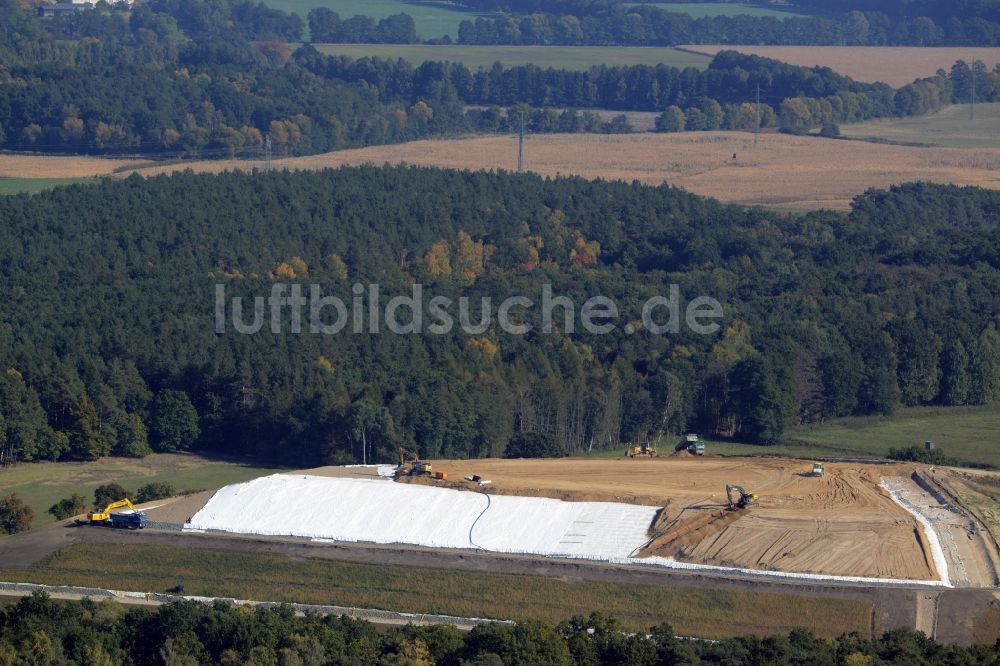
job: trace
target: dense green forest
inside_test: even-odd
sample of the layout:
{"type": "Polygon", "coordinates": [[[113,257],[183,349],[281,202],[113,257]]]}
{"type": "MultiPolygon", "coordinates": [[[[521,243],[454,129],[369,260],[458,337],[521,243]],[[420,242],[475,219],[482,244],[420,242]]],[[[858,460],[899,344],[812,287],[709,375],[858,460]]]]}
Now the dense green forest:
{"type": "Polygon", "coordinates": [[[615,619],[595,613],[587,617],[575,617],[552,627],[531,620],[513,625],[487,624],[464,633],[445,625],[394,627],[381,632],[369,623],[347,617],[295,616],[291,606],[252,609],[223,604],[206,605],[190,602],[169,604],[156,611],[127,609],[112,601],[64,604],[54,602],[40,592],[13,605],[0,606],[0,663],[122,665],[163,663],[169,666],[204,664],[263,666],[276,664],[310,666],[329,664],[434,666],[568,666],[572,664],[654,666],[713,664],[804,664],[825,665],[882,664],[891,665],[996,664],[1000,659],[1000,646],[943,646],[916,632],[892,629],[873,641],[852,633],[833,640],[819,639],[805,631],[793,631],[787,636],[737,638],[711,642],[676,638],[667,622],[652,628],[648,634],[625,633],[615,619]]]}
{"type": "MultiPolygon", "coordinates": [[[[671,188],[527,175],[368,167],[318,172],[135,177],[0,199],[0,276],[9,296],[0,303],[0,407],[2,460],[77,459],[196,448],[306,464],[392,459],[399,444],[428,457],[499,455],[517,433],[548,433],[570,451],[692,430],[765,443],[779,440],[789,425],[837,416],[891,412],[897,405],[990,403],[1000,399],[1000,192],[916,184],[862,195],[850,214],[827,212],[791,215],[727,206],[671,188]],[[540,305],[546,287],[573,300],[576,329],[570,333],[557,307],[551,332],[543,331],[540,306],[519,310],[533,327],[525,336],[497,329],[399,335],[350,326],[335,334],[313,333],[308,315],[297,334],[286,324],[242,336],[231,322],[236,306],[229,306],[218,334],[215,293],[263,300],[294,283],[309,297],[312,283],[352,307],[359,284],[370,312],[367,284],[378,283],[383,304],[421,284],[426,296],[470,297],[467,318],[472,326],[481,320],[481,299],[522,295],[540,305]],[[725,308],[720,330],[707,336],[686,328],[660,335],[643,329],[642,306],[651,296],[669,296],[676,283],[681,312],[697,296],[715,297],[725,308]],[[608,334],[588,333],[579,324],[584,301],[599,294],[611,298],[621,314],[608,334]]],[[[254,320],[248,300],[241,321],[254,320]]]]}
{"type": "Polygon", "coordinates": [[[1000,97],[1000,73],[959,62],[952,69],[896,90],[882,84],[862,84],[823,68],[794,67],[777,61],[724,51],[703,71],[662,66],[598,67],[579,72],[532,66],[470,70],[461,64],[429,62],[416,67],[404,61],[326,57],[307,44],[292,53],[282,41],[247,41],[284,32],[284,15],[249,3],[194,5],[181,0],[161,0],[128,13],[91,11],[43,20],[28,15],[9,0],[0,10],[10,20],[0,39],[0,146],[10,149],[62,152],[134,153],[205,157],[261,154],[269,137],[274,155],[303,154],[456,133],[509,131],[521,112],[528,111],[529,132],[619,132],[631,129],[623,118],[603,123],[596,115],[573,108],[664,111],[661,130],[749,129],[758,125],[802,132],[829,124],[925,113],[970,97],[974,77],[978,100],[991,101],[1000,97]],[[759,85],[763,105],[755,105],[759,85]]]}

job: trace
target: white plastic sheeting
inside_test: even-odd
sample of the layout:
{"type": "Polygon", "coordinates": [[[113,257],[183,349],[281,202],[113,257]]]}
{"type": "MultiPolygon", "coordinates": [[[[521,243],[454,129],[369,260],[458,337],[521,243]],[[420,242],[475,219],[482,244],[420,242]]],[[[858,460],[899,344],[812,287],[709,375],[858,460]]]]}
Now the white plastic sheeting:
{"type": "Polygon", "coordinates": [[[247,534],[295,536],[329,540],[398,543],[447,548],[481,548],[489,551],[589,558],[605,560],[627,558],[647,541],[646,532],[659,508],[625,504],[593,502],[567,502],[539,497],[491,496],[473,492],[373,480],[278,474],[223,488],[191,519],[190,528],[197,530],[218,530],[247,534]]]}

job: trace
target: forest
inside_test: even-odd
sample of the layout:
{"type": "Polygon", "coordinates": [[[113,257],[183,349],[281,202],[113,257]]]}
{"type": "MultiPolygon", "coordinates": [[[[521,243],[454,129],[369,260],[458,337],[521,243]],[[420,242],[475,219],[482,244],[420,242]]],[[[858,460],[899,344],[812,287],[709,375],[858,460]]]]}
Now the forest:
{"type": "Polygon", "coordinates": [[[1000,401],[1000,192],[915,183],[859,196],[850,214],[823,212],[796,215],[728,206],[665,186],[399,167],[360,167],[314,172],[133,177],[0,199],[0,277],[9,294],[0,305],[0,461],[80,459],[194,449],[304,465],[391,460],[401,444],[428,458],[499,456],[515,436],[539,432],[571,452],[693,431],[764,444],[780,441],[793,425],[846,415],[888,414],[901,405],[977,405],[1000,401]],[[590,296],[608,296],[621,317],[612,332],[569,331],[557,309],[554,328],[544,331],[538,307],[521,311],[533,329],[524,336],[496,328],[399,335],[346,329],[334,334],[262,325],[252,336],[218,324],[215,293],[264,301],[274,289],[311,291],[313,285],[349,304],[365,285],[378,284],[383,304],[419,284],[428,295],[470,299],[469,321],[480,322],[484,296],[496,304],[515,294],[540,303],[545,290],[571,299],[577,316],[590,296]],[[649,297],[670,295],[674,284],[683,307],[699,295],[717,299],[724,315],[715,333],[645,331],[640,311],[649,297]]]}
{"type": "Polygon", "coordinates": [[[882,84],[862,84],[826,69],[795,67],[771,59],[721,52],[704,71],[663,66],[599,67],[580,72],[532,66],[470,70],[461,64],[428,62],[416,67],[404,61],[323,56],[308,44],[293,51],[282,41],[250,41],[251,37],[283,33],[283,22],[255,4],[208,3],[189,10],[186,0],[161,0],[125,15],[92,11],[42,21],[28,15],[11,0],[0,0],[0,13],[11,19],[0,40],[0,146],[10,149],[70,153],[132,153],[178,157],[260,156],[269,137],[274,156],[297,155],[461,133],[511,131],[512,119],[527,111],[530,132],[629,132],[625,118],[604,122],[587,109],[662,111],[660,128],[665,131],[780,127],[786,131],[804,132],[827,125],[893,116],[918,115],[970,98],[973,78],[979,101],[1000,98],[1000,72],[960,62],[950,69],[896,90],[882,84]],[[762,105],[755,105],[759,85],[762,105]]]}
{"type": "Polygon", "coordinates": [[[655,666],[711,664],[801,664],[830,665],[873,663],[892,665],[995,664],[1000,660],[1000,647],[977,646],[968,648],[941,645],[916,632],[892,629],[873,641],[852,633],[833,640],[822,640],[805,631],[792,631],[788,636],[744,637],[711,642],[677,638],[666,621],[644,634],[625,633],[615,619],[597,613],[571,618],[553,627],[531,620],[512,625],[486,624],[465,633],[446,625],[392,627],[381,631],[372,624],[347,617],[296,616],[290,606],[254,609],[223,604],[171,603],[155,611],[124,607],[113,601],[58,604],[40,592],[0,609],[0,663],[122,665],[162,663],[171,666],[211,663],[226,666],[261,666],[277,664],[319,666],[323,664],[440,666],[569,666],[573,664],[655,666]]]}

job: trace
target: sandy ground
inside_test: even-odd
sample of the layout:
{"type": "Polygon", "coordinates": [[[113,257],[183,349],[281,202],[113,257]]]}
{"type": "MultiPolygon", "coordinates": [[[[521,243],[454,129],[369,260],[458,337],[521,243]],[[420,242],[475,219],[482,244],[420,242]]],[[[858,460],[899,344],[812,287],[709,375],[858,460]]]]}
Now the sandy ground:
{"type": "Polygon", "coordinates": [[[161,523],[169,523],[182,524],[186,522],[206,504],[216,491],[210,490],[189,495],[151,502],[137,507],[146,513],[150,521],[161,523]]]}
{"type": "MultiPolygon", "coordinates": [[[[681,134],[577,135],[546,134],[528,137],[525,148],[525,168],[546,176],[567,175],[642,182],[655,185],[665,182],[724,202],[801,210],[822,208],[847,209],[852,199],[872,187],[883,188],[904,182],[925,181],[1000,188],[1000,149],[966,149],[885,145],[865,142],[766,134],[754,145],[752,134],[739,132],[694,132],[681,134]]],[[[275,160],[275,168],[317,169],[347,165],[397,163],[440,167],[489,170],[516,169],[517,139],[509,135],[461,139],[420,141],[275,160]]],[[[94,173],[129,174],[135,165],[120,170],[115,161],[83,158],[80,166],[72,162],[75,158],[24,158],[28,160],[54,160],[47,171],[38,166],[30,167],[47,177],[86,175],[84,165],[93,163],[94,173]]],[[[260,169],[261,162],[219,160],[153,165],[143,164],[136,172],[148,175],[190,169],[200,172],[260,169]]]]}
{"type": "Polygon", "coordinates": [[[938,69],[949,70],[959,58],[969,63],[973,58],[984,61],[989,71],[1000,61],[1000,48],[905,47],[769,46],[743,46],[689,45],[680,47],[693,52],[713,56],[721,50],[733,50],[775,59],[799,66],[824,66],[862,82],[884,82],[898,88],[919,78],[933,76],[938,69]]]}

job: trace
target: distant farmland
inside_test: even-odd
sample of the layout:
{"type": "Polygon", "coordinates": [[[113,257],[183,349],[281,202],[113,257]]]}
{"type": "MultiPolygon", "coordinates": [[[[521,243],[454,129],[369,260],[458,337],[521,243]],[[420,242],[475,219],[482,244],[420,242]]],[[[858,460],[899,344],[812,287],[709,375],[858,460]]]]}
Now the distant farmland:
{"type": "MultiPolygon", "coordinates": [[[[528,137],[525,148],[526,169],[548,176],[569,175],[660,184],[664,182],[727,202],[801,210],[822,208],[847,209],[852,199],[869,188],[919,180],[1000,188],[1000,150],[972,150],[910,147],[776,134],[765,134],[756,147],[749,132],[693,132],[680,134],[584,135],[549,134],[528,137]]],[[[277,160],[274,165],[292,169],[313,169],[343,165],[397,163],[467,169],[516,169],[518,140],[512,136],[492,136],[463,139],[422,141],[277,160]]],[[[212,171],[259,167],[259,163],[215,161],[144,169],[140,174],[187,168],[212,171]]]]}
{"type": "Polygon", "coordinates": [[[85,182],[92,182],[88,179],[64,178],[0,178],[0,195],[5,195],[23,193],[35,193],[54,188],[59,186],[85,182]]]}
{"type": "Polygon", "coordinates": [[[534,64],[543,67],[583,70],[596,65],[655,65],[661,63],[679,68],[690,67],[705,69],[711,61],[710,57],[666,47],[539,46],[478,46],[456,45],[389,45],[367,44],[316,44],[316,48],[324,54],[354,57],[401,58],[417,65],[428,60],[461,62],[471,69],[491,66],[498,61],[507,66],[534,64]]]}
{"type": "Polygon", "coordinates": [[[629,3],[629,6],[653,6],[674,13],[684,13],[696,18],[720,16],[734,16],[743,15],[782,18],[803,15],[794,12],[737,3],[714,2],[692,3],[661,3],[629,3]]]}
{"type": "Polygon", "coordinates": [[[956,105],[947,107],[939,112],[922,116],[888,119],[841,126],[841,132],[844,136],[866,139],[870,138],[905,143],[914,143],[963,148],[1000,148],[1000,103],[976,104],[975,119],[970,121],[970,105],[956,105]]]}
{"type": "MultiPolygon", "coordinates": [[[[749,132],[692,132],[679,134],[636,134],[622,135],[548,134],[528,136],[525,147],[525,168],[547,176],[568,175],[659,184],[665,182],[725,202],[797,210],[848,208],[852,199],[870,188],[915,181],[976,185],[1000,190],[1000,148],[966,149],[935,147],[916,147],[765,133],[757,146],[749,132]]],[[[347,165],[397,163],[462,169],[515,170],[517,161],[517,139],[512,135],[501,135],[454,139],[427,140],[274,160],[275,168],[318,169],[347,165]]],[[[133,172],[149,175],[187,169],[203,172],[262,168],[260,160],[186,160],[171,164],[142,162],[116,169],[121,176],[133,172]]],[[[83,176],[79,164],[65,158],[8,155],[0,166],[0,176],[31,170],[35,177],[83,176]]],[[[91,166],[109,172],[116,160],[91,160],[91,166]]]]}
{"type": "Polygon", "coordinates": [[[1000,61],[1000,48],[904,47],[773,46],[744,46],[690,45],[681,48],[712,56],[723,50],[732,50],[780,60],[794,65],[807,66],[825,66],[859,81],[870,82],[881,81],[897,87],[909,83],[918,78],[932,76],[939,69],[949,69],[959,58],[969,62],[973,57],[984,62],[991,71],[1000,61]]]}
{"type": "Polygon", "coordinates": [[[264,0],[267,6],[284,11],[298,14],[305,20],[310,10],[317,7],[326,7],[336,12],[344,19],[357,15],[362,15],[380,19],[391,15],[403,13],[409,14],[414,20],[418,37],[424,40],[446,36],[457,39],[459,24],[465,20],[474,20],[478,16],[488,15],[463,10],[459,7],[448,2],[391,0],[264,0]]]}

